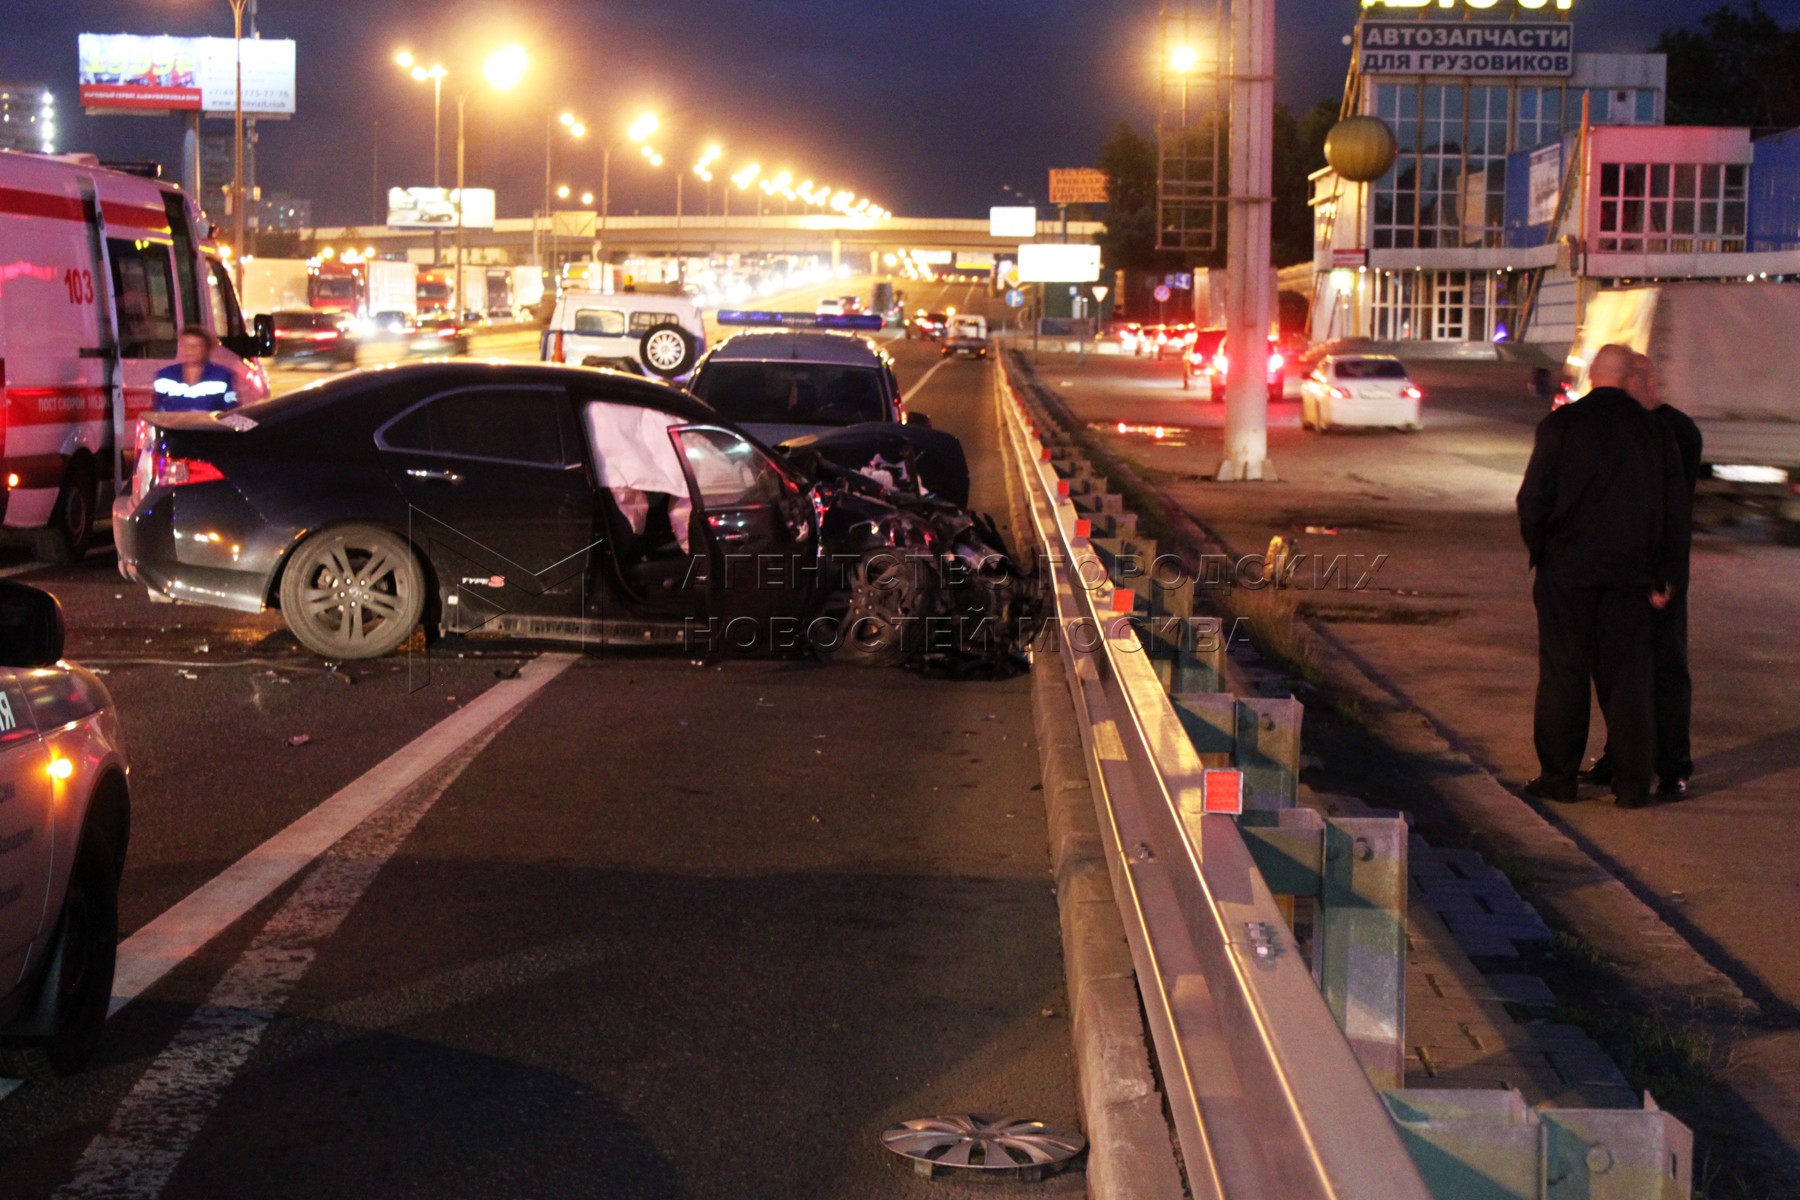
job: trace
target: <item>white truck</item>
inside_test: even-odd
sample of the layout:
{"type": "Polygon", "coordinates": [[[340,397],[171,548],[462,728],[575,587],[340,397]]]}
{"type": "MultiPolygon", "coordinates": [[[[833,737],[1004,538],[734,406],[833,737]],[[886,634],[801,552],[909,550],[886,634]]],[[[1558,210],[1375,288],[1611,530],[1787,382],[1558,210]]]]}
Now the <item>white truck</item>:
{"type": "Polygon", "coordinates": [[[484,265],[464,265],[461,269],[461,283],[459,300],[461,313],[456,314],[460,322],[469,319],[469,314],[485,315],[488,310],[488,267],[484,265]]]}
{"type": "Polygon", "coordinates": [[[531,266],[489,266],[486,270],[486,314],[496,320],[516,320],[541,302],[544,290],[541,269],[531,266]]]}
{"type": "Polygon", "coordinates": [[[1776,540],[1800,544],[1800,307],[1800,284],[1739,282],[1690,282],[1601,290],[1588,303],[1580,335],[1567,360],[1565,395],[1573,401],[1589,390],[1588,367],[1599,347],[1616,342],[1648,355],[1656,365],[1662,399],[1696,420],[1705,442],[1698,490],[1702,502],[1726,499],[1768,512],[1776,540]]]}
{"type": "Polygon", "coordinates": [[[363,312],[364,317],[372,317],[376,314],[401,312],[413,317],[417,312],[417,268],[413,263],[385,260],[372,260],[366,263],[366,295],[363,312]]]}
{"type": "Polygon", "coordinates": [[[302,259],[250,257],[243,264],[241,304],[245,313],[266,313],[306,311],[311,307],[309,287],[309,263],[302,259]]]}

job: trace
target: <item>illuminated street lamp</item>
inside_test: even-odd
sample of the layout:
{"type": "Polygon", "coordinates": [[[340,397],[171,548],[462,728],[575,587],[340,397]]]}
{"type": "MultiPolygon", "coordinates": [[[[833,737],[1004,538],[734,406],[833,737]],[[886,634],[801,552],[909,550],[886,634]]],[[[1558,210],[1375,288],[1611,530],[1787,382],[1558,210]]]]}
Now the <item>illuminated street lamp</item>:
{"type": "Polygon", "coordinates": [[[546,265],[546,257],[554,257],[554,225],[551,211],[550,196],[554,132],[559,124],[565,129],[570,137],[579,140],[587,133],[586,125],[566,110],[558,115],[553,112],[547,117],[546,126],[545,185],[543,213],[547,227],[540,241],[536,217],[533,223],[534,257],[541,271],[546,265]]]}
{"type": "MultiPolygon", "coordinates": [[[[643,143],[658,128],[659,120],[655,115],[646,112],[638,117],[623,134],[611,140],[604,149],[599,229],[597,240],[605,250],[605,237],[610,204],[610,160],[612,152],[625,142],[643,143]]],[[[647,158],[655,153],[645,146],[647,158]]]]}
{"type": "MultiPolygon", "coordinates": [[[[402,49],[395,56],[395,61],[415,82],[432,84],[434,100],[433,166],[432,187],[441,191],[441,115],[442,85],[448,71],[439,63],[428,68],[417,61],[412,53],[402,49]]],[[[433,264],[441,263],[441,231],[433,230],[433,264]]]]}
{"type": "Polygon", "coordinates": [[[466,105],[471,95],[484,83],[495,91],[509,91],[522,82],[529,67],[529,59],[525,49],[515,44],[494,52],[484,61],[481,79],[462,90],[457,99],[457,180],[455,276],[453,286],[454,316],[459,323],[463,320],[462,293],[462,279],[464,260],[464,229],[466,142],[466,105]]]}

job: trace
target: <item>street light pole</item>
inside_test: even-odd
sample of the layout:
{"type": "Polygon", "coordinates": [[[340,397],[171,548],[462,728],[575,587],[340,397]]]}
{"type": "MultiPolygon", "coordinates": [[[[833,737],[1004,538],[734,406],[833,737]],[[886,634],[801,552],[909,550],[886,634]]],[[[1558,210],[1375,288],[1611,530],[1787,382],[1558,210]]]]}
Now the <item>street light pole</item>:
{"type": "Polygon", "coordinates": [[[682,229],[683,195],[685,171],[676,170],[677,188],[675,223],[675,254],[677,262],[678,285],[685,283],[685,272],[682,254],[682,229]]]}
{"type": "Polygon", "coordinates": [[[1271,242],[1275,0],[1234,0],[1231,9],[1230,185],[1228,227],[1227,377],[1223,460],[1215,477],[1220,482],[1275,479],[1275,470],[1268,457],[1268,337],[1274,301],[1271,242]]]}
{"type": "MultiPolygon", "coordinates": [[[[442,122],[441,115],[442,83],[445,73],[441,67],[427,73],[433,81],[434,95],[433,181],[434,192],[442,192],[441,167],[442,122]]],[[[433,229],[433,266],[439,266],[442,261],[441,230],[433,229]]]]}
{"type": "Polygon", "coordinates": [[[233,216],[233,263],[235,283],[241,294],[243,279],[243,259],[245,224],[243,174],[244,136],[242,50],[242,23],[246,0],[229,0],[234,14],[234,42],[236,78],[234,92],[234,147],[233,216]]]}
{"type": "Polygon", "coordinates": [[[474,89],[473,85],[462,91],[457,100],[456,199],[455,260],[453,270],[453,320],[459,327],[464,320],[463,295],[464,214],[465,190],[465,126],[466,102],[474,89]]]}

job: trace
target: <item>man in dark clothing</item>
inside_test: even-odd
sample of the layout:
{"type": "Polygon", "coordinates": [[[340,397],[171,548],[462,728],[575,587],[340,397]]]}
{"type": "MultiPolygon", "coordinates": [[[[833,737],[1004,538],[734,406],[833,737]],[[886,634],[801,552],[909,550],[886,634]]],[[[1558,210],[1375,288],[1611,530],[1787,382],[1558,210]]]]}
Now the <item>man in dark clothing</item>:
{"type": "MultiPolygon", "coordinates": [[[[1691,756],[1691,731],[1692,686],[1688,663],[1687,584],[1677,585],[1666,606],[1652,612],[1652,685],[1656,747],[1657,795],[1667,799],[1685,798],[1693,768],[1691,756]]],[[[1628,389],[1653,416],[1669,428],[1680,453],[1688,500],[1691,505],[1703,457],[1703,439],[1697,424],[1682,411],[1662,401],[1653,362],[1647,355],[1635,354],[1628,389]]],[[[1613,781],[1610,747],[1581,778],[1589,783],[1607,784],[1613,781]]],[[[1683,548],[1680,573],[1683,580],[1687,578],[1691,540],[1683,548]]]]}
{"type": "Polygon", "coordinates": [[[1533,729],[1541,773],[1527,785],[1528,794],[1562,802],[1577,800],[1577,775],[1587,741],[1591,686],[1598,687],[1613,753],[1613,793],[1622,807],[1648,804],[1652,767],[1651,612],[1668,604],[1675,586],[1683,585],[1683,550],[1688,539],[1689,505],[1674,435],[1623,389],[1631,370],[1632,352],[1623,346],[1605,346],[1589,368],[1593,388],[1583,398],[1548,415],[1537,428],[1534,450],[1516,501],[1521,529],[1536,574],[1533,593],[1539,624],[1540,670],[1533,729]]]}

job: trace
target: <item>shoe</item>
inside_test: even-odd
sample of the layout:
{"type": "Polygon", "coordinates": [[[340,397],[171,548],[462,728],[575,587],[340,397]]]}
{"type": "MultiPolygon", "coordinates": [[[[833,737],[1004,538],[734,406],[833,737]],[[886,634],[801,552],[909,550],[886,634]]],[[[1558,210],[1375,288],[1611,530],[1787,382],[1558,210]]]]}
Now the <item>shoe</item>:
{"type": "Polygon", "coordinates": [[[1600,785],[1610,784],[1614,778],[1612,765],[1605,755],[1598,758],[1586,769],[1578,773],[1577,778],[1579,782],[1600,785]]]}
{"type": "Polygon", "coordinates": [[[1527,796],[1567,804],[1576,803],[1580,798],[1574,783],[1562,783],[1549,780],[1542,776],[1538,776],[1527,782],[1522,789],[1527,796]]]}
{"type": "Polygon", "coordinates": [[[1661,778],[1656,789],[1656,795],[1661,798],[1672,800],[1681,800],[1687,797],[1689,790],[1689,784],[1687,779],[1676,776],[1661,778]]]}

